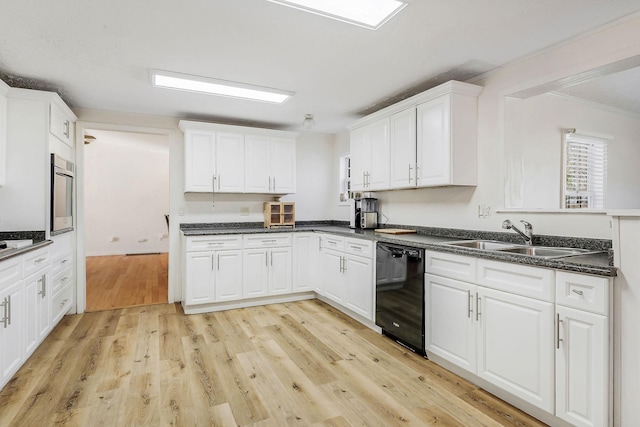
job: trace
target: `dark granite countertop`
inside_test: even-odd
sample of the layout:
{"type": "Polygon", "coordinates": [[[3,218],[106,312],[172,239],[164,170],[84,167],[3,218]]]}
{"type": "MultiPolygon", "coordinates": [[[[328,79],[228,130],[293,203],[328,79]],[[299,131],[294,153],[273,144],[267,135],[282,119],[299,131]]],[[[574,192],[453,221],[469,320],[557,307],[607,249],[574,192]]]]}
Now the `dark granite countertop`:
{"type": "Polygon", "coordinates": [[[515,233],[487,232],[472,230],[420,227],[412,227],[401,225],[387,225],[386,228],[409,228],[418,230],[416,234],[407,234],[393,235],[377,233],[373,230],[351,229],[346,222],[333,221],[299,222],[294,229],[264,229],[260,223],[181,224],[181,230],[185,236],[297,232],[319,232],[411,246],[424,249],[458,254],[499,261],[503,261],[601,276],[616,276],[617,269],[612,265],[611,240],[538,235],[534,235],[534,245],[582,248],[598,251],[597,253],[549,259],[524,255],[452,246],[445,243],[468,239],[480,239],[504,241],[516,244],[523,244],[515,233]]]}

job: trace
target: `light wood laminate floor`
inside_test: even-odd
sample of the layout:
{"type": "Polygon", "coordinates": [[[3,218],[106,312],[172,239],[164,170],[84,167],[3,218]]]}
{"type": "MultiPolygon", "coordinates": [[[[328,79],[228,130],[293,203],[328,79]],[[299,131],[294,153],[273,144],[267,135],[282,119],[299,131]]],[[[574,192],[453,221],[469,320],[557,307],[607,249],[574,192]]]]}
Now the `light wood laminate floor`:
{"type": "Polygon", "coordinates": [[[86,311],[95,311],[162,303],[167,303],[168,299],[168,254],[122,255],[86,257],[86,311]]]}
{"type": "Polygon", "coordinates": [[[309,300],[204,314],[185,316],[175,303],[66,316],[0,394],[0,426],[6,426],[305,426],[544,426],[539,422],[453,374],[412,353],[318,300],[309,300]]]}

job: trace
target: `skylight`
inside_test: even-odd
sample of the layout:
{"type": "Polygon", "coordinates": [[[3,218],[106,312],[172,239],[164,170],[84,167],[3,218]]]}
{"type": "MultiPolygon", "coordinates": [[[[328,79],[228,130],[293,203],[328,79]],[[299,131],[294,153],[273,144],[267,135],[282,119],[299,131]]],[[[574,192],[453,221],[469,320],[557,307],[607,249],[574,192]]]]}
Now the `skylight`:
{"type": "Polygon", "coordinates": [[[157,87],[188,91],[258,101],[281,104],[285,102],[292,97],[294,93],[287,91],[241,83],[183,74],[172,72],[157,70],[150,70],[152,85],[157,87]]]}
{"type": "Polygon", "coordinates": [[[405,2],[394,0],[268,0],[268,1],[290,7],[327,17],[355,25],[375,30],[379,28],[407,5],[405,2]]]}

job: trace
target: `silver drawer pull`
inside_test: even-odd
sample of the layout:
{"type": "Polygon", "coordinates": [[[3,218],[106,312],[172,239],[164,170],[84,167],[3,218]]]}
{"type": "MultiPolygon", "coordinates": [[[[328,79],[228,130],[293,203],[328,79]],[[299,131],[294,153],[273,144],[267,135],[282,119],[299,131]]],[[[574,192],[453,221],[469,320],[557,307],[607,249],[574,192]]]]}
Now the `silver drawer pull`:
{"type": "Polygon", "coordinates": [[[40,258],[34,261],[36,264],[42,262],[46,260],[46,258],[40,258]]]}
{"type": "Polygon", "coordinates": [[[66,259],[63,259],[61,262],[61,264],[64,264],[68,262],[70,260],[66,259]]]}
{"type": "Polygon", "coordinates": [[[359,250],[362,251],[363,249],[362,247],[356,246],[351,245],[350,248],[355,250],[359,250]]]}
{"type": "Polygon", "coordinates": [[[572,292],[576,294],[581,296],[583,295],[583,291],[575,289],[572,289],[572,292]]]}
{"type": "Polygon", "coordinates": [[[210,246],[213,245],[221,245],[225,243],[223,242],[210,242],[206,243],[210,246]]]}
{"type": "Polygon", "coordinates": [[[61,278],[60,282],[61,280],[61,284],[62,283],[66,282],[69,278],[68,277],[64,277],[62,278],[61,278]]]}

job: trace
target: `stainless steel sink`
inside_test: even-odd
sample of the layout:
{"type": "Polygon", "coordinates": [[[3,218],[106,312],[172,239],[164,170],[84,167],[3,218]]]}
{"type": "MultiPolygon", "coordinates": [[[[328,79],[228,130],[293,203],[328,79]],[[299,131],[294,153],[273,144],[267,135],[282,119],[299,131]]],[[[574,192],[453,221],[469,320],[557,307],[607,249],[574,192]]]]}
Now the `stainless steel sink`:
{"type": "Polygon", "coordinates": [[[461,241],[449,242],[445,244],[456,246],[475,249],[488,250],[492,251],[517,247],[517,245],[515,244],[504,242],[485,240],[470,240],[466,241],[461,241]]]}
{"type": "Polygon", "coordinates": [[[551,247],[529,246],[521,246],[519,247],[507,248],[500,250],[500,252],[511,253],[544,258],[557,258],[570,256],[581,255],[598,252],[594,250],[574,248],[551,247]]]}

